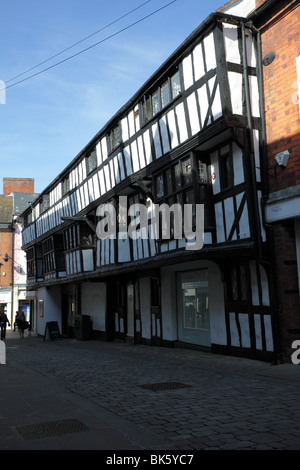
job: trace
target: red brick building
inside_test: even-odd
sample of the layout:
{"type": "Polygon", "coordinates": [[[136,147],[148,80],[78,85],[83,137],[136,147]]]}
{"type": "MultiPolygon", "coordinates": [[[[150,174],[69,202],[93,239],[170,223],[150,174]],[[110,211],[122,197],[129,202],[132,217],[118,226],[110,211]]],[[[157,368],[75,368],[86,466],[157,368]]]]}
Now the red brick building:
{"type": "Polygon", "coordinates": [[[300,123],[299,106],[300,54],[299,28],[300,20],[300,1],[262,0],[256,2],[258,8],[250,17],[259,30],[261,39],[263,88],[265,115],[265,157],[267,161],[268,169],[265,203],[265,219],[269,227],[270,238],[273,242],[274,279],[276,299],[274,303],[277,307],[278,331],[280,349],[283,361],[290,361],[293,340],[300,338],[299,276],[300,270],[300,123]]]}
{"type": "Polygon", "coordinates": [[[34,193],[34,180],[30,178],[3,178],[3,195],[0,195],[0,310],[5,311],[11,323],[13,323],[15,311],[29,303],[26,300],[26,270],[25,253],[20,249],[21,241],[21,224],[18,216],[36,196],[34,193]]]}

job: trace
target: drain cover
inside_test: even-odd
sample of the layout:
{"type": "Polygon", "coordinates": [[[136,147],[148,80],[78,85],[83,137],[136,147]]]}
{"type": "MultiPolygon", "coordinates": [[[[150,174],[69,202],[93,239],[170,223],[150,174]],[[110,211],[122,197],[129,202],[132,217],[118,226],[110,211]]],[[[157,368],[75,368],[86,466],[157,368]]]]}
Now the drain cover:
{"type": "Polygon", "coordinates": [[[48,422],[30,425],[26,425],[17,427],[18,432],[22,435],[23,438],[27,440],[58,436],[66,434],[87,431],[88,429],[87,427],[75,419],[67,419],[65,420],[48,422]]]}
{"type": "Polygon", "coordinates": [[[177,389],[186,388],[190,386],[188,385],[177,382],[164,382],[160,383],[146,384],[140,385],[140,387],[154,391],[174,390],[177,389]]]}

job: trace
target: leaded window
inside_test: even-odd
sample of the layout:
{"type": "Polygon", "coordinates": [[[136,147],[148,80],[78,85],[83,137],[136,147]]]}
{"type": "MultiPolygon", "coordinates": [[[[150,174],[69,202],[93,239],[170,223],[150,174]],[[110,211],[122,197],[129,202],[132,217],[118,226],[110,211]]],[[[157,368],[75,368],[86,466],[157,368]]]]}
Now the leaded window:
{"type": "Polygon", "coordinates": [[[145,96],[142,104],[143,114],[143,122],[145,123],[148,121],[162,110],[180,94],[182,89],[181,86],[180,75],[179,71],[178,71],[169,77],[159,86],[153,91],[149,95],[145,96]]]}

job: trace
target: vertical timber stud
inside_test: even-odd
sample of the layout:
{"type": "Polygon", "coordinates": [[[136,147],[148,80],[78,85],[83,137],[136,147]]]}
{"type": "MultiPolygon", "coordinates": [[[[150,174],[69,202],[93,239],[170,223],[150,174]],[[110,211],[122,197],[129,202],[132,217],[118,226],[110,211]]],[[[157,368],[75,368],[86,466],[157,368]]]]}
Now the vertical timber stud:
{"type": "Polygon", "coordinates": [[[252,114],[250,98],[249,80],[248,73],[247,55],[245,26],[244,22],[241,22],[242,35],[243,75],[246,102],[247,124],[248,148],[250,179],[250,184],[251,192],[249,202],[252,206],[251,212],[253,215],[252,219],[254,226],[253,232],[254,238],[257,248],[257,253],[260,260],[262,257],[262,244],[259,213],[257,191],[256,182],[255,161],[253,135],[252,114]]]}
{"type": "Polygon", "coordinates": [[[222,102],[222,112],[224,116],[232,115],[231,94],[229,86],[228,75],[228,71],[226,59],[226,54],[224,42],[223,27],[223,23],[220,21],[218,21],[214,30],[214,39],[216,55],[216,61],[217,67],[216,71],[217,75],[217,80],[219,84],[220,90],[220,94],[222,102]]]}

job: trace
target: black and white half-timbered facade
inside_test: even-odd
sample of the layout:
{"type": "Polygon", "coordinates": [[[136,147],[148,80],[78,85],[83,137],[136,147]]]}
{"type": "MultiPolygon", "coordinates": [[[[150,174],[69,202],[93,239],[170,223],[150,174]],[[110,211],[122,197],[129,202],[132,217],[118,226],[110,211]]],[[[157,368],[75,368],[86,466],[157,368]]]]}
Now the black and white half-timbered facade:
{"type": "Polygon", "coordinates": [[[46,322],[58,321],[62,334],[68,335],[74,318],[88,316],[92,323],[92,337],[111,341],[118,339],[149,344],[206,348],[213,352],[273,360],[276,352],[276,338],[272,313],[272,287],[267,239],[261,212],[265,172],[260,150],[262,130],[261,76],[258,33],[245,18],[215,12],[191,35],[46,189],[24,214],[23,247],[27,254],[28,295],[35,303],[35,332],[44,335],[46,322]],[[168,237],[164,236],[164,213],[160,218],[159,231],[153,217],[154,207],[164,205],[204,205],[204,231],[200,249],[186,249],[186,239],[174,237],[175,216],[170,212],[168,237]],[[99,237],[97,229],[102,219],[99,210],[105,204],[114,208],[117,222],[116,236],[99,237]],[[147,223],[139,224],[130,209],[136,203],[146,208],[147,223]],[[127,221],[119,208],[120,196],[128,202],[127,221]],[[129,228],[135,223],[135,237],[130,237],[123,227],[125,222],[129,228]]]}

